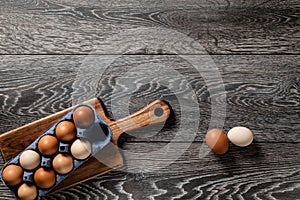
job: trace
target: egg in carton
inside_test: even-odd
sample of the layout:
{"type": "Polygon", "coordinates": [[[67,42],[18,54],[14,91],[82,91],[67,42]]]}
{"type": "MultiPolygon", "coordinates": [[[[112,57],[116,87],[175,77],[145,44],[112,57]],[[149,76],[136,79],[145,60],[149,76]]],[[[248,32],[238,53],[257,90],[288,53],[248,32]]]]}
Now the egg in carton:
{"type": "Polygon", "coordinates": [[[96,113],[93,107],[88,104],[82,104],[77,106],[65,115],[56,123],[47,130],[22,152],[17,156],[5,164],[1,172],[2,180],[13,192],[17,199],[39,199],[50,191],[70,174],[70,172],[74,171],[92,156],[103,148],[111,141],[112,133],[110,129],[107,125],[96,113]]]}

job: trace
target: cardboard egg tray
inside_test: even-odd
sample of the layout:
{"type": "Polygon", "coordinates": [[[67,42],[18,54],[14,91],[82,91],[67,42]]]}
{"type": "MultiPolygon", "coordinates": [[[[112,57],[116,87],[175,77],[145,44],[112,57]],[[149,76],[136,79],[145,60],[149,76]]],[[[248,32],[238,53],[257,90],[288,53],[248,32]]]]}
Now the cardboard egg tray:
{"type": "Polygon", "coordinates": [[[35,185],[37,189],[37,198],[35,199],[40,199],[44,195],[50,192],[54,188],[62,181],[67,178],[72,171],[74,171],[96,153],[105,147],[111,140],[112,136],[112,132],[108,125],[100,118],[94,108],[90,105],[86,103],[87,104],[81,104],[75,107],[61,118],[55,123],[24,150],[15,157],[6,163],[1,171],[1,175],[4,169],[8,166],[12,164],[17,165],[22,167],[20,163],[20,157],[22,153],[28,150],[32,150],[36,152],[40,155],[40,162],[38,166],[31,170],[27,170],[23,168],[23,175],[22,182],[15,186],[11,186],[6,183],[1,176],[5,185],[10,188],[15,195],[18,200],[18,188],[24,183],[31,185],[35,185]],[[85,129],[79,127],[74,124],[76,128],[76,135],[74,139],[68,142],[64,142],[59,140],[55,132],[55,129],[58,124],[63,121],[69,121],[74,123],[73,118],[73,113],[79,106],[87,106],[93,111],[94,115],[94,122],[90,126],[85,129]],[[52,170],[55,172],[55,183],[52,187],[44,189],[37,185],[34,179],[34,175],[38,169],[41,168],[52,170]],[[87,139],[91,145],[91,154],[87,157],[82,160],[77,158],[73,156],[70,149],[72,145],[75,140],[82,138],[87,139]],[[61,174],[55,171],[53,167],[53,161],[54,157],[59,154],[65,154],[70,155],[73,159],[73,169],[66,174],[61,174]],[[50,135],[56,137],[58,141],[58,149],[56,153],[50,156],[46,156],[41,153],[38,148],[38,143],[41,138],[46,135],[50,135]]]}

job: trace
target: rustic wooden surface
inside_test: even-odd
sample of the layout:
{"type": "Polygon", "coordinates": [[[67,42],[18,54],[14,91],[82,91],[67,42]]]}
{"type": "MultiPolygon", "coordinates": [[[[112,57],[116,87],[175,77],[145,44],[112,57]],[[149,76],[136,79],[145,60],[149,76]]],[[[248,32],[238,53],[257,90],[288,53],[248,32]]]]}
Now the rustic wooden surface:
{"type": "Polygon", "coordinates": [[[108,36],[118,33],[130,28],[162,26],[175,29],[188,35],[199,41],[210,53],[235,54],[271,54],[275,53],[286,54],[299,54],[299,3],[295,0],[284,1],[276,0],[263,1],[255,0],[248,1],[220,0],[211,1],[201,0],[187,0],[141,1],[137,2],[132,0],[122,1],[115,0],[102,2],[96,1],[82,0],[74,2],[69,0],[62,0],[46,1],[42,0],[32,1],[28,0],[16,1],[6,1],[2,0],[0,4],[1,36],[1,44],[0,53],[7,54],[79,54],[88,53],[95,48],[111,42],[108,36]]]}
{"type": "MultiPolygon", "coordinates": [[[[127,88],[113,94],[114,79],[123,71],[138,64],[157,63],[167,64],[184,74],[196,93],[201,113],[200,124],[194,140],[188,149],[173,163],[156,172],[147,173],[142,168],[133,173],[121,171],[116,171],[46,197],[43,199],[219,199],[299,199],[300,193],[300,123],[300,119],[299,16],[299,4],[297,0],[242,1],[224,0],[216,1],[174,0],[137,2],[132,0],[122,1],[47,1],[39,0],[35,1],[24,0],[20,1],[0,1],[0,127],[0,134],[71,106],[71,95],[78,70],[90,52],[107,44],[128,39],[110,37],[128,29],[164,27],[173,29],[189,36],[199,42],[210,54],[220,71],[227,95],[226,101],[218,104],[227,104],[227,109],[224,130],[228,131],[233,125],[243,125],[252,129],[255,134],[255,141],[250,147],[238,148],[232,145],[225,156],[216,156],[211,153],[203,157],[199,154],[206,131],[209,125],[211,104],[208,90],[202,77],[194,71],[187,62],[175,55],[156,55],[164,53],[159,49],[140,49],[136,55],[131,55],[115,60],[108,71],[101,78],[101,83],[90,83],[100,88],[97,94],[102,98],[111,116],[111,101],[122,98],[127,88]]],[[[144,85],[131,96],[129,107],[131,112],[136,111],[155,99],[164,98],[171,104],[174,112],[172,117],[161,131],[155,135],[155,126],[136,131],[121,137],[120,148],[134,152],[150,152],[161,148],[173,139],[180,124],[180,106],[176,97],[177,93],[169,90],[154,80],[150,84],[144,85]]],[[[140,162],[150,166],[158,161],[141,158],[127,157],[125,161],[128,169],[136,167],[132,163],[140,162]]],[[[12,195],[4,185],[0,183],[0,199],[13,199],[12,195]]],[[[179,144],[185,143],[185,139],[180,138],[175,141],[179,144]]],[[[110,59],[109,55],[97,55],[102,59],[110,59]]],[[[190,118],[184,121],[193,124],[194,119],[190,118]]],[[[218,88],[218,81],[211,86],[218,88]]],[[[120,116],[126,116],[126,112],[120,112],[120,116]]],[[[169,161],[161,159],[161,165],[169,161]]],[[[4,161],[0,158],[0,168],[4,161]]],[[[89,81],[88,77],[82,81],[89,81]]]]}

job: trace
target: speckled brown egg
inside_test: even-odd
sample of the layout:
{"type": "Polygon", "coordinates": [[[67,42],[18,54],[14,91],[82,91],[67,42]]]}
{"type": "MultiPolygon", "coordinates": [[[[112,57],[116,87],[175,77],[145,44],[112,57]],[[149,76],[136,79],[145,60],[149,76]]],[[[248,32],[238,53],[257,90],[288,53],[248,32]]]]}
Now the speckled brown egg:
{"type": "Polygon", "coordinates": [[[58,149],[58,139],[57,141],[56,137],[49,135],[45,135],[39,140],[38,144],[38,148],[42,155],[50,156],[56,153],[58,149]]]}
{"type": "Polygon", "coordinates": [[[22,182],[23,170],[20,166],[13,164],[9,164],[11,165],[6,166],[2,172],[2,178],[5,182],[7,185],[11,186],[15,186],[21,183],[22,182]]]}
{"type": "Polygon", "coordinates": [[[73,113],[73,119],[76,126],[80,128],[87,128],[92,125],[95,119],[94,118],[94,113],[92,109],[87,106],[78,106],[73,113]]]}
{"type": "Polygon", "coordinates": [[[56,180],[55,176],[55,172],[52,170],[51,169],[39,168],[34,174],[34,180],[37,186],[43,189],[47,189],[52,187],[53,186],[54,186],[56,180]]]}
{"type": "Polygon", "coordinates": [[[58,139],[65,142],[68,142],[74,139],[76,135],[76,129],[74,123],[73,123],[69,121],[62,121],[56,126],[55,131],[55,133],[58,139]]]}
{"type": "Polygon", "coordinates": [[[23,183],[18,189],[17,193],[19,198],[22,200],[32,200],[36,199],[37,195],[37,189],[35,185],[30,185],[26,183],[23,183]]]}
{"type": "Polygon", "coordinates": [[[70,155],[66,154],[57,154],[53,160],[52,164],[55,171],[60,174],[66,174],[70,172],[73,168],[73,159],[70,155]]]}
{"type": "Polygon", "coordinates": [[[228,150],[229,146],[229,142],[227,137],[224,131],[215,128],[208,131],[206,135],[206,141],[207,145],[211,148],[214,153],[219,154],[225,154],[228,150]]]}

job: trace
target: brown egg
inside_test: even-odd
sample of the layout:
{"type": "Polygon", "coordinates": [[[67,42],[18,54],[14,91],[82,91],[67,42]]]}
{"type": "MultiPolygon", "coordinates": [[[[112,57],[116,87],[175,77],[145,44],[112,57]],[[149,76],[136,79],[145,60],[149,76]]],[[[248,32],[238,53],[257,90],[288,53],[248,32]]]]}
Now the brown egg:
{"type": "Polygon", "coordinates": [[[46,135],[42,137],[38,143],[38,148],[42,155],[50,156],[56,153],[58,149],[58,139],[57,141],[56,137],[50,135],[46,135]]]}
{"type": "Polygon", "coordinates": [[[17,193],[19,198],[22,200],[34,200],[37,196],[37,189],[35,185],[30,185],[26,183],[22,184],[19,188],[17,193]]]}
{"type": "Polygon", "coordinates": [[[2,173],[2,177],[6,184],[10,186],[15,186],[21,183],[22,182],[23,170],[20,166],[13,164],[11,164],[4,168],[4,169],[2,173]]]}
{"type": "Polygon", "coordinates": [[[68,142],[74,139],[76,135],[76,129],[74,123],[73,123],[69,121],[62,121],[56,126],[55,131],[57,138],[62,141],[67,142],[68,142]]]}
{"type": "Polygon", "coordinates": [[[53,167],[56,172],[60,174],[66,174],[70,172],[73,168],[73,159],[70,155],[66,154],[58,154],[53,160],[53,167]]]}
{"type": "Polygon", "coordinates": [[[77,107],[73,113],[73,119],[76,126],[80,128],[87,128],[92,125],[95,119],[94,118],[94,113],[92,109],[87,106],[79,106],[78,109],[77,107]]]}
{"type": "Polygon", "coordinates": [[[215,128],[208,131],[206,135],[206,141],[207,145],[211,148],[214,153],[219,154],[225,154],[228,150],[229,146],[229,142],[227,137],[225,133],[222,130],[218,129],[215,128]]]}
{"type": "Polygon", "coordinates": [[[37,186],[43,189],[47,189],[52,187],[55,183],[56,179],[55,178],[55,172],[52,170],[51,169],[39,168],[34,174],[34,180],[37,186]]]}

